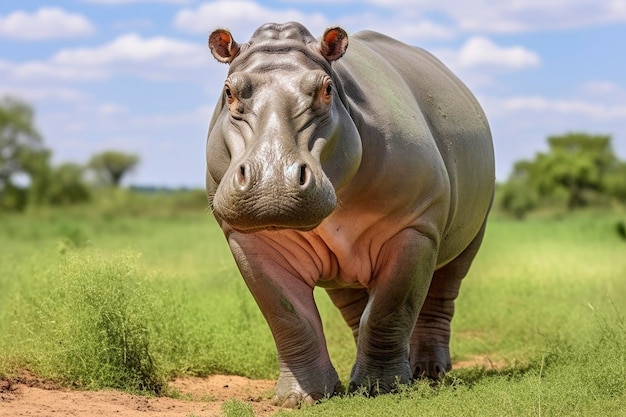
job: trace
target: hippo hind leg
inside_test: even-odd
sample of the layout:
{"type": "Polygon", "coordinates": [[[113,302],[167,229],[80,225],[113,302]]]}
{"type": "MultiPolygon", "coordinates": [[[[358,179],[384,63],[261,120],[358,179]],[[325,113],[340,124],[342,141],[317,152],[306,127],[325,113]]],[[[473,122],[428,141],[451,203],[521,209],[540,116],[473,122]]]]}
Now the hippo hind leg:
{"type": "Polygon", "coordinates": [[[326,291],[334,305],[339,309],[344,319],[352,331],[356,343],[358,339],[358,334],[361,317],[367,305],[369,299],[369,295],[366,289],[362,288],[338,288],[336,289],[327,289],[326,291]]]}
{"type": "Polygon", "coordinates": [[[485,224],[467,248],[454,260],[434,273],[428,293],[419,315],[411,337],[410,348],[410,362],[414,379],[423,378],[438,379],[452,369],[449,347],[450,337],[450,325],[454,312],[454,304],[459,292],[461,282],[468,272],[472,262],[477,253],[483,239],[485,228],[485,224]]]}

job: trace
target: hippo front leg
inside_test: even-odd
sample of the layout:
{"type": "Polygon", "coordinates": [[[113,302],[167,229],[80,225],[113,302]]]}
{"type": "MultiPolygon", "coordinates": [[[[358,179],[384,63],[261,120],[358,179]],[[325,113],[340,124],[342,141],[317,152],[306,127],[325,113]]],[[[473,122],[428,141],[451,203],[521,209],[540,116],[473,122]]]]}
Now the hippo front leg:
{"type": "Polygon", "coordinates": [[[409,347],[411,334],[423,303],[426,297],[436,261],[436,241],[412,229],[408,229],[398,234],[385,245],[378,260],[373,283],[370,289],[369,300],[361,317],[357,341],[357,358],[351,374],[350,390],[354,391],[360,388],[365,388],[369,394],[389,392],[397,384],[408,384],[412,382],[413,375],[409,358],[409,347]]]}
{"type": "Polygon", "coordinates": [[[292,408],[298,407],[303,403],[313,403],[325,396],[334,394],[342,390],[338,375],[330,361],[323,332],[321,320],[313,297],[313,288],[302,280],[289,266],[284,264],[284,259],[264,242],[251,235],[241,235],[233,234],[229,239],[230,247],[245,281],[269,325],[277,348],[280,374],[272,404],[292,408]]]}

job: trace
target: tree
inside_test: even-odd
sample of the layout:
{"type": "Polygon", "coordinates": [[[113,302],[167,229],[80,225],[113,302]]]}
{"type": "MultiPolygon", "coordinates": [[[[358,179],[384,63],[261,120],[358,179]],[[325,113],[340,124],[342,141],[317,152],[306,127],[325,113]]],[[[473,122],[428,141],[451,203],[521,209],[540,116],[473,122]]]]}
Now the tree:
{"type": "MultiPolygon", "coordinates": [[[[524,201],[524,196],[511,196],[516,194],[534,192],[541,199],[547,200],[553,199],[555,195],[565,195],[567,209],[574,209],[588,205],[593,199],[602,196],[609,196],[626,201],[626,164],[618,160],[612,148],[610,135],[591,135],[583,133],[571,133],[563,135],[548,137],[549,150],[545,153],[538,153],[533,161],[524,160],[517,163],[505,189],[510,195],[502,201],[503,208],[510,211],[524,201]]],[[[532,204],[523,203],[524,209],[528,209],[532,204]]]]}
{"type": "Polygon", "coordinates": [[[12,209],[23,209],[28,201],[26,187],[15,182],[21,177],[25,177],[30,184],[39,180],[38,175],[43,175],[47,172],[50,153],[44,146],[40,135],[34,125],[34,112],[30,106],[18,99],[11,97],[6,97],[0,100],[0,207],[12,209]]]}
{"type": "Polygon", "coordinates": [[[536,191],[529,183],[525,163],[519,163],[515,165],[513,173],[508,182],[499,188],[498,193],[500,200],[500,205],[504,211],[510,213],[516,218],[522,220],[526,214],[536,208],[538,204],[538,196],[536,191]]]}
{"type": "Polygon", "coordinates": [[[606,176],[616,165],[618,161],[612,149],[610,136],[595,136],[579,133],[556,136],[548,138],[550,152],[541,157],[545,179],[548,191],[553,191],[555,187],[562,187],[569,193],[568,208],[572,209],[585,206],[589,203],[585,197],[585,191],[603,192],[603,182],[606,176]]]}
{"type": "Polygon", "coordinates": [[[47,203],[47,196],[50,187],[53,183],[52,173],[53,169],[50,164],[52,152],[48,150],[36,151],[31,151],[25,150],[20,157],[20,161],[24,171],[29,176],[28,197],[28,203],[36,205],[47,203]]]}
{"type": "Polygon", "coordinates": [[[50,177],[51,179],[46,195],[46,201],[50,204],[55,205],[74,204],[88,201],[91,196],[90,190],[84,181],[83,176],[85,168],[79,165],[72,163],[65,163],[52,169],[50,177]]]}
{"type": "Polygon", "coordinates": [[[116,151],[104,151],[104,152],[94,155],[91,159],[88,165],[96,174],[103,181],[116,187],[120,185],[121,181],[125,175],[134,169],[139,164],[139,159],[136,155],[128,154],[116,151]]]}
{"type": "Polygon", "coordinates": [[[605,179],[604,186],[608,194],[617,200],[623,202],[621,203],[626,203],[626,162],[617,164],[607,175],[605,179]]]}

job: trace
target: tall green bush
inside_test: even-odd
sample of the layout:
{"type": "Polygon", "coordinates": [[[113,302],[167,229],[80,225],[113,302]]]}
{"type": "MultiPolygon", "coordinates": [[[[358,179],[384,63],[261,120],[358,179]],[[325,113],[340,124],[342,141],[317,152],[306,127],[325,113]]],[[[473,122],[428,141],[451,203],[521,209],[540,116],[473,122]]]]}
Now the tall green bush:
{"type": "Polygon", "coordinates": [[[153,315],[149,302],[148,282],[137,277],[134,266],[136,254],[125,254],[106,260],[100,257],[83,253],[67,252],[59,268],[52,272],[50,277],[55,283],[53,292],[35,302],[39,303],[37,320],[31,324],[36,343],[46,344],[46,355],[38,365],[43,373],[72,381],[78,385],[93,388],[109,387],[138,392],[161,392],[166,385],[165,380],[153,358],[149,329],[149,323],[153,315]]]}

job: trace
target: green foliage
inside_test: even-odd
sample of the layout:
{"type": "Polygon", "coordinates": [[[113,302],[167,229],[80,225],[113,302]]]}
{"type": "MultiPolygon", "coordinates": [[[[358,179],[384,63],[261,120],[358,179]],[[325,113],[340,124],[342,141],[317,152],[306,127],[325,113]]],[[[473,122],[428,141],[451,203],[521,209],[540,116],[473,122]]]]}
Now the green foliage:
{"type": "Polygon", "coordinates": [[[36,300],[37,306],[36,315],[26,330],[36,335],[36,342],[46,351],[46,356],[37,358],[36,367],[44,373],[80,386],[95,388],[109,387],[139,392],[161,392],[165,386],[165,376],[159,372],[152,355],[146,317],[151,313],[143,300],[146,296],[145,283],[138,280],[132,265],[134,255],[122,255],[109,260],[67,252],[58,268],[51,273],[51,279],[54,285],[48,295],[36,300]]]}
{"type": "Polygon", "coordinates": [[[88,164],[89,168],[95,172],[98,178],[106,184],[116,187],[120,185],[121,181],[125,175],[134,169],[139,164],[139,158],[138,156],[117,151],[108,150],[97,154],[92,157],[88,164]]]}
{"type": "Polygon", "coordinates": [[[626,220],[618,220],[615,224],[615,230],[618,235],[622,240],[626,241],[626,220]]]}
{"type": "Polygon", "coordinates": [[[501,208],[519,218],[523,217],[527,212],[537,207],[538,203],[549,204],[558,203],[562,198],[566,207],[570,210],[587,206],[593,203],[600,203],[608,201],[613,198],[626,203],[626,163],[618,160],[612,148],[610,136],[592,135],[581,133],[572,133],[559,136],[548,137],[549,152],[545,153],[538,153],[533,161],[518,161],[504,189],[504,197],[501,202],[501,208]]]}
{"type": "Polygon", "coordinates": [[[539,198],[536,191],[525,181],[516,179],[512,179],[508,182],[499,188],[497,195],[502,209],[507,212],[512,214],[516,219],[523,219],[527,213],[531,211],[537,207],[539,198]]]}
{"type": "Polygon", "coordinates": [[[27,207],[28,201],[28,190],[20,187],[17,187],[13,184],[7,183],[4,187],[0,193],[0,211],[23,211],[27,207]]]}
{"type": "Polygon", "coordinates": [[[94,198],[92,212],[112,220],[120,216],[135,216],[140,217],[185,215],[191,213],[206,213],[208,207],[206,191],[202,189],[153,192],[138,190],[106,187],[100,188],[94,198]]]}
{"type": "Polygon", "coordinates": [[[50,177],[50,184],[45,194],[45,198],[48,203],[52,205],[63,205],[81,203],[91,200],[91,192],[84,180],[84,168],[79,165],[71,163],[65,163],[57,167],[53,168],[50,177]]]}
{"type": "MultiPolygon", "coordinates": [[[[277,376],[276,355],[272,340],[261,314],[237,273],[220,230],[201,209],[195,216],[146,211],[151,217],[120,216],[106,219],[84,206],[66,214],[58,210],[30,211],[25,215],[13,215],[0,218],[0,247],[11,248],[0,253],[0,376],[26,366],[41,376],[91,388],[114,387],[125,390],[157,392],[163,388],[158,383],[168,377],[179,375],[237,374],[258,377],[277,376]],[[142,249],[142,256],[125,250],[128,246],[142,249]]],[[[170,193],[169,207],[175,207],[178,196],[170,193]]],[[[144,207],[151,208],[153,201],[143,200],[144,207]]],[[[165,196],[149,196],[165,200],[165,196]]]]}
{"type": "Polygon", "coordinates": [[[626,203],[626,162],[616,164],[614,168],[609,172],[606,175],[604,179],[604,187],[607,193],[623,203],[626,203]]]}
{"type": "Polygon", "coordinates": [[[88,201],[90,197],[90,191],[83,179],[83,168],[75,164],[68,163],[55,167],[50,166],[51,151],[44,148],[42,139],[34,126],[34,113],[31,107],[19,100],[8,97],[0,101],[0,210],[11,211],[23,211],[29,206],[36,206],[45,204],[58,205],[70,204],[88,201]]]}
{"type": "Polygon", "coordinates": [[[41,138],[34,125],[34,112],[30,106],[18,99],[11,97],[5,97],[0,102],[0,178],[3,182],[10,182],[13,174],[24,170],[22,159],[24,152],[39,151],[43,149],[41,138]]]}
{"type": "Polygon", "coordinates": [[[32,182],[36,182],[35,178],[46,170],[50,154],[43,146],[41,138],[34,125],[34,113],[31,107],[16,98],[6,97],[0,100],[0,209],[17,210],[23,210],[27,203],[27,195],[23,187],[15,182],[21,176],[32,182]]]}

